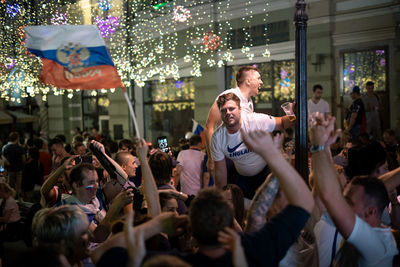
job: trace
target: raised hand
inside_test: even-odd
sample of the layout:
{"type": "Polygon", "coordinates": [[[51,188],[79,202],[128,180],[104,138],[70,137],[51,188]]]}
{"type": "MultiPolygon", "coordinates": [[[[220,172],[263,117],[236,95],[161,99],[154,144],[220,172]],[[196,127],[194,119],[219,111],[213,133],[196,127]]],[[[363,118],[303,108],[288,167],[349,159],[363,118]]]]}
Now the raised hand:
{"type": "Polygon", "coordinates": [[[219,232],[218,235],[218,240],[224,247],[226,249],[232,253],[233,259],[233,265],[236,267],[248,267],[247,263],[243,248],[241,244],[241,239],[239,234],[237,233],[232,229],[228,227],[225,227],[224,230],[219,232]]]}
{"type": "Polygon", "coordinates": [[[99,150],[104,154],[105,154],[105,150],[104,145],[99,142],[98,142],[94,140],[92,140],[91,143],[92,144],[99,150]]]}
{"type": "Polygon", "coordinates": [[[334,131],[334,125],[336,118],[328,115],[325,120],[324,114],[320,114],[316,113],[318,114],[313,114],[312,122],[310,126],[310,140],[312,144],[317,145],[328,147],[335,142],[337,138],[341,131],[340,129],[334,131]]]}
{"type": "Polygon", "coordinates": [[[251,132],[247,134],[246,135],[242,129],[241,128],[241,132],[242,138],[247,147],[248,148],[258,154],[266,154],[266,157],[271,152],[275,152],[278,150],[272,148],[276,148],[276,144],[269,133],[264,131],[259,130],[251,132]]]}
{"type": "Polygon", "coordinates": [[[127,249],[129,260],[128,267],[136,267],[141,266],[141,263],[146,253],[145,243],[142,231],[135,232],[133,225],[134,211],[130,210],[126,217],[124,225],[124,232],[127,249]]]}
{"type": "Polygon", "coordinates": [[[140,140],[138,140],[136,151],[139,158],[140,159],[145,160],[147,156],[148,152],[148,147],[146,142],[143,138],[140,140]]]}

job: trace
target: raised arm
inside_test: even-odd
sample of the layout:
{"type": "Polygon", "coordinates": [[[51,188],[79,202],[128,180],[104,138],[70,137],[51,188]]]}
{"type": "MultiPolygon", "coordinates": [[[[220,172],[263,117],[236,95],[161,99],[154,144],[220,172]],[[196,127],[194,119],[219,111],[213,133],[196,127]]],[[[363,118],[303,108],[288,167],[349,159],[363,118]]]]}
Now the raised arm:
{"type": "Polygon", "coordinates": [[[355,213],[345,199],[342,193],[342,190],[338,181],[336,170],[332,163],[328,144],[332,139],[336,139],[339,132],[334,130],[334,126],[335,118],[330,116],[324,119],[323,115],[319,115],[311,126],[310,131],[310,140],[312,145],[325,147],[325,149],[318,152],[312,153],[312,162],[315,186],[321,199],[340,232],[344,238],[348,238],[353,230],[355,222],[355,213]]]}
{"type": "MultiPolygon", "coordinates": [[[[137,233],[141,230],[144,240],[145,240],[157,234],[162,232],[168,235],[173,236],[183,232],[183,228],[187,223],[187,215],[178,215],[172,212],[164,212],[158,216],[140,225],[135,227],[135,232],[137,233]]],[[[123,232],[120,232],[107,240],[98,247],[92,251],[90,256],[95,265],[101,257],[105,252],[111,248],[115,247],[119,247],[126,248],[125,236],[123,232]]]]}
{"type": "Polygon", "coordinates": [[[143,187],[143,193],[148,205],[148,209],[149,215],[153,218],[157,216],[161,213],[161,209],[159,199],[159,197],[156,184],[150,168],[147,159],[148,147],[145,140],[143,139],[138,142],[137,150],[137,154],[142,167],[143,187]]]}
{"type": "Polygon", "coordinates": [[[48,176],[48,177],[44,182],[40,189],[41,197],[41,204],[43,207],[47,206],[46,203],[46,198],[50,192],[52,188],[57,184],[58,179],[64,172],[67,168],[71,168],[72,166],[72,161],[79,155],[74,155],[76,156],[72,156],[68,159],[58,168],[52,173],[48,176]]]}
{"type": "Polygon", "coordinates": [[[294,168],[286,161],[280,151],[275,147],[271,136],[269,133],[262,131],[256,131],[252,132],[247,135],[241,130],[243,140],[248,148],[257,153],[264,159],[272,171],[273,174],[277,177],[279,184],[287,199],[289,204],[300,207],[311,213],[314,205],[314,201],[311,193],[304,181],[294,168]]]}
{"type": "Polygon", "coordinates": [[[205,136],[205,141],[207,153],[209,157],[207,164],[208,171],[212,174],[213,174],[214,168],[214,163],[211,154],[211,147],[210,149],[212,135],[214,131],[215,126],[221,121],[221,116],[216,101],[214,101],[214,102],[210,109],[206,123],[204,130],[205,136]]]}
{"type": "Polygon", "coordinates": [[[104,145],[99,142],[92,140],[91,143],[92,144],[99,150],[110,163],[114,166],[116,171],[118,175],[126,180],[128,179],[128,177],[127,173],[123,170],[121,166],[105,153],[104,145]]]}
{"type": "Polygon", "coordinates": [[[265,225],[266,221],[266,215],[270,207],[274,200],[279,188],[279,185],[276,177],[271,174],[264,182],[257,191],[254,197],[251,202],[249,209],[247,213],[247,217],[246,221],[247,221],[244,231],[247,232],[253,232],[260,229],[261,227],[265,225]]]}
{"type": "Polygon", "coordinates": [[[397,168],[380,176],[379,178],[384,184],[388,192],[391,192],[397,188],[400,184],[400,167],[397,168]]]}
{"type": "Polygon", "coordinates": [[[274,130],[277,131],[281,131],[281,132],[288,128],[290,128],[294,126],[295,125],[295,121],[291,121],[289,118],[289,116],[283,116],[281,117],[275,117],[275,126],[274,130]]]}

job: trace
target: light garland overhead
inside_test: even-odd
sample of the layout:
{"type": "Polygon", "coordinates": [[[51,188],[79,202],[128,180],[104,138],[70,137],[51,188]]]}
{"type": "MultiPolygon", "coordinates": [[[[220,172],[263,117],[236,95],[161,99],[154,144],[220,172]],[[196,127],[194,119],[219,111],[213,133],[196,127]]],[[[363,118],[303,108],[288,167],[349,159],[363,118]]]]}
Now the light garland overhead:
{"type": "Polygon", "coordinates": [[[107,18],[103,20],[98,15],[95,19],[95,22],[98,27],[103,38],[109,38],[116,30],[120,25],[118,17],[112,16],[107,16],[107,18]]]}
{"type": "MultiPolygon", "coordinates": [[[[131,81],[140,86],[144,86],[145,82],[156,77],[161,82],[171,78],[180,81],[180,64],[191,65],[190,75],[200,77],[204,66],[214,68],[221,67],[234,60],[230,33],[233,29],[231,22],[233,18],[231,12],[231,0],[214,2],[209,0],[182,0],[177,4],[173,1],[169,1],[164,5],[159,5],[156,10],[146,1],[97,0],[97,4],[90,6],[91,23],[96,24],[106,41],[111,56],[126,87],[132,86],[131,81]]],[[[71,98],[76,91],[67,91],[42,84],[38,79],[41,68],[40,60],[27,52],[24,46],[24,32],[23,27],[29,25],[63,25],[67,24],[76,25],[87,23],[87,10],[83,10],[80,1],[71,3],[61,0],[43,2],[19,0],[15,0],[12,5],[6,1],[0,0],[0,12],[8,15],[0,18],[0,38],[3,48],[0,52],[0,97],[11,100],[13,88],[20,88],[21,96],[41,94],[45,101],[47,94],[52,93],[56,95],[66,94],[71,98]],[[22,73],[24,77],[24,81],[14,78],[22,73]]],[[[244,25],[243,31],[247,31],[253,21],[255,16],[251,8],[251,1],[247,0],[245,4],[244,25]]],[[[242,50],[248,58],[252,59],[256,56],[252,50],[252,37],[246,32],[242,50]]],[[[267,17],[266,6],[258,13],[265,25],[267,17]]],[[[261,56],[268,57],[270,53],[266,44],[266,49],[261,56]]]]}

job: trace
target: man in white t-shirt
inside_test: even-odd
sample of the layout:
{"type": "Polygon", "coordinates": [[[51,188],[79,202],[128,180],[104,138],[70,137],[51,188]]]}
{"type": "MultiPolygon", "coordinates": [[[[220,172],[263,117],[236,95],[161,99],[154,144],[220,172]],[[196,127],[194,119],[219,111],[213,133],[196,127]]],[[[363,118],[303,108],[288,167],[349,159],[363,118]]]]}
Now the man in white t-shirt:
{"type": "Polygon", "coordinates": [[[352,263],[358,264],[358,266],[392,266],[393,257],[398,253],[396,242],[390,229],[383,225],[381,220],[382,214],[389,201],[387,190],[385,186],[390,186],[377,178],[372,176],[361,176],[355,177],[346,186],[343,193],[339,184],[336,171],[331,161],[330,148],[330,144],[336,140],[339,131],[334,132],[334,126],[335,118],[328,116],[327,120],[321,115],[316,118],[315,122],[310,128],[310,140],[312,145],[311,149],[312,157],[313,175],[317,191],[329,214],[333,220],[339,232],[346,241],[337,254],[334,261],[340,266],[354,266],[352,263]],[[355,249],[359,253],[354,253],[355,249]]]}
{"type": "Polygon", "coordinates": [[[207,152],[209,156],[209,160],[207,162],[207,167],[210,172],[212,172],[214,168],[213,164],[213,160],[211,157],[210,144],[212,135],[216,126],[221,123],[221,118],[217,102],[218,97],[224,94],[230,93],[234,93],[240,99],[240,103],[241,111],[245,113],[254,113],[254,106],[251,97],[258,95],[259,89],[263,83],[261,79],[261,74],[259,69],[255,67],[251,66],[245,66],[240,68],[236,74],[237,87],[230,89],[226,90],[219,95],[214,102],[210,109],[206,123],[204,131],[205,131],[205,140],[207,152]]]}
{"type": "Polygon", "coordinates": [[[249,113],[241,112],[240,99],[233,93],[227,93],[219,97],[217,103],[223,124],[214,131],[211,142],[211,154],[215,164],[215,182],[216,186],[221,188],[227,184],[227,173],[225,156],[233,161],[237,175],[233,174],[232,182],[238,185],[242,190],[245,197],[251,199],[254,195],[255,191],[264,181],[269,172],[269,170],[264,160],[257,154],[249,150],[242,141],[241,129],[246,133],[257,130],[263,130],[267,132],[271,132],[275,130],[282,130],[293,125],[287,116],[281,117],[273,117],[269,115],[257,113],[249,113]]]}
{"type": "Polygon", "coordinates": [[[321,85],[317,84],[313,86],[313,96],[308,101],[308,117],[310,117],[313,113],[318,112],[326,115],[330,114],[330,107],[328,103],[328,102],[323,99],[322,100],[323,89],[321,85]]]}
{"type": "Polygon", "coordinates": [[[197,195],[198,191],[205,185],[202,182],[202,167],[205,154],[201,151],[202,141],[201,137],[197,135],[193,135],[189,140],[190,148],[179,152],[177,159],[178,163],[175,174],[175,183],[176,185],[180,184],[182,192],[189,195],[197,195]]]}

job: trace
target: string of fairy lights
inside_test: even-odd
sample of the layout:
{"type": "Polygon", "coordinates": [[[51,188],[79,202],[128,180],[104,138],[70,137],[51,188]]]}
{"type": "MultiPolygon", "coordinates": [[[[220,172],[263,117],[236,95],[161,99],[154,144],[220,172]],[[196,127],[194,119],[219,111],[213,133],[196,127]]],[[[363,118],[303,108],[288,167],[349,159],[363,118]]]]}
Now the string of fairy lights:
{"type": "MultiPolygon", "coordinates": [[[[70,1],[66,0],[40,1],[12,0],[0,0],[0,39],[2,46],[0,53],[0,97],[8,101],[18,101],[18,97],[41,95],[44,101],[50,93],[55,95],[66,94],[72,99],[76,90],[65,90],[42,84],[38,79],[41,68],[40,60],[26,51],[24,44],[24,25],[67,25],[92,24],[97,25],[106,43],[116,67],[126,87],[133,86],[132,82],[142,88],[147,80],[156,79],[162,82],[170,78],[179,80],[182,63],[191,67],[190,75],[197,77],[202,76],[202,69],[221,67],[234,60],[231,38],[233,16],[231,10],[233,0],[217,1],[205,0],[141,1],[99,0],[93,5],[87,0],[70,1]]],[[[251,61],[254,57],[251,27],[256,22],[255,15],[266,26],[268,2],[262,11],[254,14],[251,0],[246,0],[241,25],[245,38],[241,50],[251,61]]],[[[269,57],[268,44],[262,56],[269,57]]],[[[93,89],[92,94],[98,94],[93,89]]]]}

